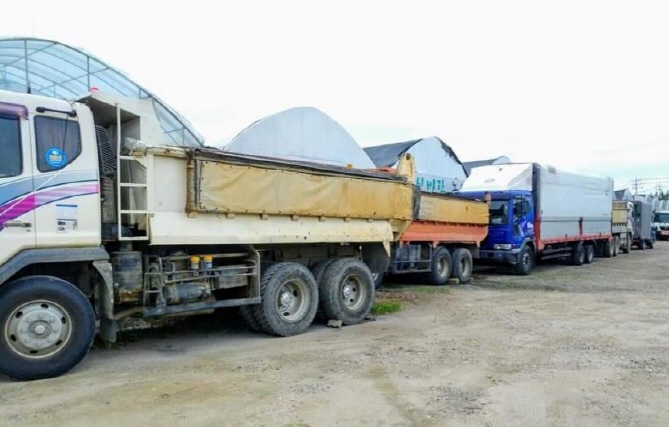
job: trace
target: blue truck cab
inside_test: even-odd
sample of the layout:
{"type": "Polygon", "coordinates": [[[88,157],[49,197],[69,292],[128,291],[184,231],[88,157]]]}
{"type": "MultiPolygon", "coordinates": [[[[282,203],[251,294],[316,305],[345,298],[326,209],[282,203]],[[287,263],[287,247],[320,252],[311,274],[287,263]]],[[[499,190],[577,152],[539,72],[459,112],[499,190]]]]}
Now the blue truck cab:
{"type": "Polygon", "coordinates": [[[535,206],[532,192],[524,190],[513,190],[509,191],[491,191],[459,192],[460,195],[473,199],[488,200],[489,206],[489,226],[487,238],[481,243],[479,254],[479,263],[484,264],[503,264],[512,265],[520,274],[528,274],[534,266],[534,252],[527,253],[526,247],[532,247],[535,239],[535,206]],[[520,259],[522,255],[526,259],[520,259]]]}

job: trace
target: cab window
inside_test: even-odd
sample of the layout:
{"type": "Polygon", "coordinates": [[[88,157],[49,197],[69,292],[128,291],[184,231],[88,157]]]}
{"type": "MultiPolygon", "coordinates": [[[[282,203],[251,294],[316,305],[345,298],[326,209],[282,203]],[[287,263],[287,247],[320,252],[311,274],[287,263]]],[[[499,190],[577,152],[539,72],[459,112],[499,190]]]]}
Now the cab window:
{"type": "Polygon", "coordinates": [[[20,126],[19,118],[15,117],[6,117],[0,114],[0,178],[11,177],[22,174],[22,160],[21,149],[20,126]]]}
{"type": "Polygon", "coordinates": [[[71,120],[45,116],[37,116],[35,119],[35,133],[37,157],[37,166],[39,171],[43,172],[47,172],[61,169],[65,167],[77,158],[81,152],[81,142],[80,131],[78,122],[71,120]]]}

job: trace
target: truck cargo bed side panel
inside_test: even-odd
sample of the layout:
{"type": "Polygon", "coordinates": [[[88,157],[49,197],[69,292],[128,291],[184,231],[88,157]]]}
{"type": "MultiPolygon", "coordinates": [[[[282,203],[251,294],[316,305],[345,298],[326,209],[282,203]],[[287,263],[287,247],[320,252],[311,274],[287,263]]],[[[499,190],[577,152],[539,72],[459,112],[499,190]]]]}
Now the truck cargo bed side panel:
{"type": "Polygon", "coordinates": [[[401,241],[410,242],[458,243],[479,245],[487,235],[487,224],[460,224],[435,222],[413,221],[401,237],[401,241]]]}
{"type": "Polygon", "coordinates": [[[487,203],[463,199],[454,197],[431,195],[424,193],[421,194],[420,207],[418,219],[422,221],[428,221],[455,224],[462,224],[483,225],[487,226],[489,218],[489,212],[487,203]]]}
{"type": "Polygon", "coordinates": [[[256,166],[248,166],[208,161],[196,161],[196,170],[199,174],[199,179],[195,181],[196,201],[195,209],[201,212],[282,215],[295,215],[309,217],[319,217],[412,220],[413,187],[407,183],[312,173],[284,168],[271,168],[256,166]]]}
{"type": "Polygon", "coordinates": [[[584,238],[604,238],[611,235],[611,228],[613,193],[613,184],[611,179],[602,177],[572,173],[541,165],[539,169],[539,209],[541,241],[545,243],[558,241],[573,240],[584,238]]]}
{"type": "Polygon", "coordinates": [[[305,217],[294,220],[289,216],[269,216],[266,220],[257,215],[238,215],[228,218],[224,215],[210,214],[200,214],[191,218],[182,213],[172,212],[156,212],[150,221],[151,231],[151,243],[160,245],[165,244],[280,244],[389,242],[393,241],[393,231],[388,220],[376,220],[352,219],[348,221],[336,218],[329,218],[322,221],[313,217],[305,217]]]}

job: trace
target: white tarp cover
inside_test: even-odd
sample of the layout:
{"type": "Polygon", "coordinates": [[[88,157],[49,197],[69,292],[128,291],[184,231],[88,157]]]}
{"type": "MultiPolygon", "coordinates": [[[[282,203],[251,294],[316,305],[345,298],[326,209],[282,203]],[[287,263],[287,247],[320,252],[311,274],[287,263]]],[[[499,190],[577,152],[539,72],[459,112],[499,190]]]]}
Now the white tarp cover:
{"type": "Polygon", "coordinates": [[[532,164],[506,164],[504,165],[491,165],[476,167],[472,169],[469,176],[465,181],[460,191],[500,191],[521,190],[532,191],[532,164]]]}
{"type": "Polygon", "coordinates": [[[342,126],[318,109],[311,107],[296,107],[264,118],[254,123],[236,136],[222,150],[229,152],[252,155],[258,155],[276,158],[311,162],[341,166],[351,165],[355,168],[366,169],[375,168],[374,164],[361,147],[342,126]]]}

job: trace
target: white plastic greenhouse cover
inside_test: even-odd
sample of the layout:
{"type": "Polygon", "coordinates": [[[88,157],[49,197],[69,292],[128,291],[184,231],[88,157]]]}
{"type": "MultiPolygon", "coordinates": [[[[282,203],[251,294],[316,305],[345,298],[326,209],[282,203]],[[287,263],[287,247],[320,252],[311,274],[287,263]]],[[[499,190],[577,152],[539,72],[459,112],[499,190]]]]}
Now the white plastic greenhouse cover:
{"type": "Polygon", "coordinates": [[[257,121],[241,132],[226,145],[222,150],[229,152],[252,155],[259,155],[283,159],[312,162],[346,167],[348,165],[362,169],[370,169],[375,167],[371,160],[360,146],[343,127],[323,112],[313,107],[297,107],[280,112],[257,121]]]}
{"type": "Polygon", "coordinates": [[[72,101],[89,92],[94,88],[103,92],[110,92],[140,99],[151,99],[162,129],[175,145],[194,146],[204,145],[204,140],[186,119],[149,91],[131,80],[126,74],[79,48],[72,47],[55,41],[32,38],[0,38],[0,89],[18,92],[29,93],[72,101]]]}

